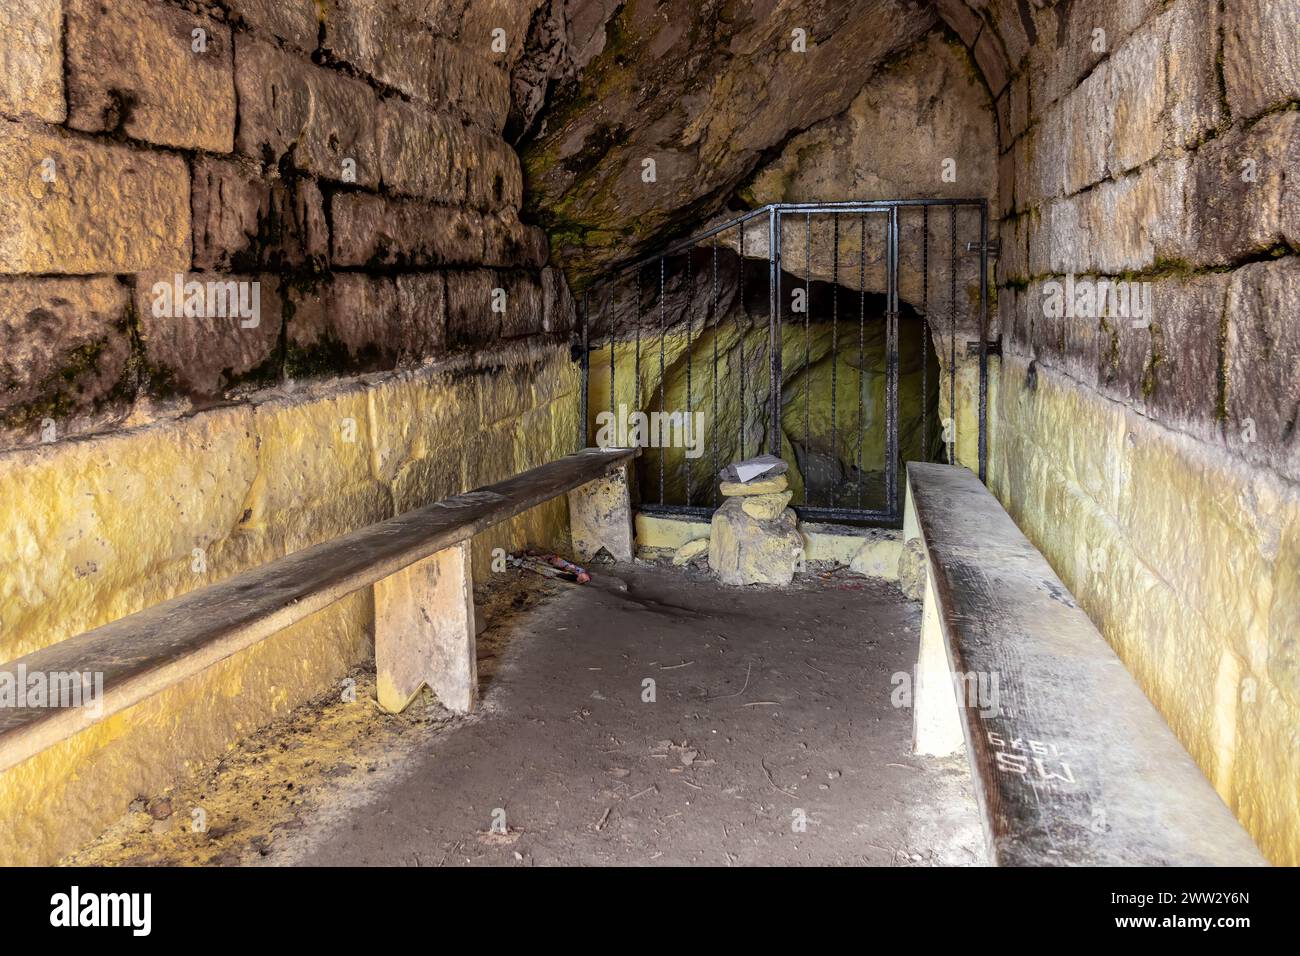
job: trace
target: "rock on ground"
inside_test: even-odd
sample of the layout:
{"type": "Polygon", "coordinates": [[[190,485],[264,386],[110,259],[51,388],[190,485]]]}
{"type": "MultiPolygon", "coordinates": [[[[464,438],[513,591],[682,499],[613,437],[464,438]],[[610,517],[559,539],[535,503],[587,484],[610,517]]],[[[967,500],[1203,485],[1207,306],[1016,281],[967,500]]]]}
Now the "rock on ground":
{"type": "Polygon", "coordinates": [[[909,599],[918,601],[923,599],[926,576],[924,547],[920,538],[913,538],[905,543],[899,561],[899,587],[909,599]]]}
{"type": "Polygon", "coordinates": [[[708,562],[723,584],[738,585],[761,584],[788,585],[804,560],[803,540],[797,529],[797,518],[793,510],[787,509],[769,520],[754,517],[743,508],[744,498],[729,498],[715,511],[712,521],[708,562]]]}

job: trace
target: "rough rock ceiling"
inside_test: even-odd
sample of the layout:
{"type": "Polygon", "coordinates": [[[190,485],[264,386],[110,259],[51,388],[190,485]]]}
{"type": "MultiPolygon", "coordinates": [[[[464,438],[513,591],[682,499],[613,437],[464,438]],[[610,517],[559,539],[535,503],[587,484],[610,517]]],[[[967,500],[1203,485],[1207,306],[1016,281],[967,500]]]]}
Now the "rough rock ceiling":
{"type": "Polygon", "coordinates": [[[528,213],[550,233],[554,257],[578,282],[611,263],[641,253],[729,208],[741,208],[735,196],[791,139],[814,124],[842,113],[881,66],[913,45],[938,24],[932,5],[912,0],[551,0],[537,9],[512,76],[514,106],[508,130],[521,152],[528,184],[528,213]],[[806,30],[807,52],[792,51],[795,29],[806,30]],[[655,159],[656,182],[643,181],[643,159],[655,159]]]}

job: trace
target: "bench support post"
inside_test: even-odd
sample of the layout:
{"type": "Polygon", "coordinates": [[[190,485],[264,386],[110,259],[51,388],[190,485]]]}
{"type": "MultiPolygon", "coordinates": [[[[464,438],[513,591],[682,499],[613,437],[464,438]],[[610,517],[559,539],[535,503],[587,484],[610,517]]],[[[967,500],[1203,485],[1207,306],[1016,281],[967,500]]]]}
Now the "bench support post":
{"type": "Polygon", "coordinates": [[[475,627],[469,539],[418,561],[375,584],[375,646],[378,703],[386,712],[397,713],[405,710],[426,683],[446,708],[461,713],[472,711],[477,697],[477,677],[475,627]]]}
{"type": "Polygon", "coordinates": [[[913,750],[917,755],[945,756],[959,751],[963,745],[960,711],[939,615],[932,573],[929,568],[927,558],[925,591],[919,654],[915,675],[915,692],[913,696],[913,715],[914,721],[913,750]]]}
{"type": "Polygon", "coordinates": [[[578,561],[588,561],[603,547],[616,561],[629,562],[633,559],[633,520],[630,499],[627,464],[602,477],[568,492],[572,545],[578,561]]]}

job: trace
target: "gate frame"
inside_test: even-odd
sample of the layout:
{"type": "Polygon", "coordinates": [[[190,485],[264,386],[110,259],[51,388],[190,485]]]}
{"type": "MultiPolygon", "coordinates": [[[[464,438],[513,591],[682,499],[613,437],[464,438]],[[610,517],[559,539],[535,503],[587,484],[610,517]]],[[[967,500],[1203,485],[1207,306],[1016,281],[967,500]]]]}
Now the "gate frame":
{"type": "MultiPolygon", "coordinates": [[[[765,450],[780,455],[783,384],[781,342],[784,310],[781,303],[782,223],[785,216],[835,215],[836,219],[836,254],[838,262],[838,223],[840,214],[885,215],[886,329],[886,427],[885,508],[870,509],[800,504],[792,506],[802,520],[841,521],[901,527],[904,507],[899,498],[899,293],[900,209],[923,208],[922,251],[923,298],[919,312],[923,322],[923,377],[927,375],[931,342],[929,302],[930,208],[949,209],[949,359],[946,374],[949,381],[949,417],[953,424],[952,439],[945,443],[950,464],[956,459],[956,370],[957,209],[973,208],[979,211],[979,242],[967,242],[967,252],[979,252],[978,472],[981,482],[987,478],[988,309],[989,224],[987,199],[901,199],[768,204],[671,244],[656,254],[616,266],[587,285],[582,294],[580,359],[581,376],[578,448],[587,447],[588,433],[591,342],[589,336],[592,290],[608,284],[612,318],[612,295],[620,277],[635,270],[637,281],[637,402],[639,407],[640,363],[641,270],[658,264],[660,288],[660,359],[663,363],[665,261],[672,256],[691,253],[707,240],[713,240],[715,297],[717,237],[730,229],[738,229],[742,304],[745,224],[764,215],[768,219],[769,309],[768,323],[769,417],[765,450]]],[[[666,503],[663,499],[664,475],[662,454],[660,458],[660,502],[641,502],[638,511],[669,516],[710,517],[717,506],[666,503]]],[[[611,404],[614,399],[614,329],[611,325],[606,342],[611,350],[611,404]]],[[[928,385],[923,384],[923,429],[928,433],[928,385]]],[[[691,320],[688,314],[688,412],[691,320]]],[[[690,491],[690,464],[687,460],[688,502],[690,491]]],[[[661,370],[660,391],[665,387],[661,370]]]]}

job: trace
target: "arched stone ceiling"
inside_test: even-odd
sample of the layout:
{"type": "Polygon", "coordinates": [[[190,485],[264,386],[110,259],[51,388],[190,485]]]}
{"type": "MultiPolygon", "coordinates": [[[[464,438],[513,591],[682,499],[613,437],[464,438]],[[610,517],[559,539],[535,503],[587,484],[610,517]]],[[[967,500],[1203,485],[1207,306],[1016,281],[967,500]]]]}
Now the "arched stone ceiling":
{"type": "Polygon", "coordinates": [[[872,78],[936,30],[948,32],[966,46],[991,99],[998,98],[1037,37],[1046,6],[1039,0],[635,0],[550,0],[537,6],[512,71],[513,111],[507,131],[520,150],[528,183],[529,214],[549,232],[556,258],[578,282],[614,262],[625,260],[726,211],[745,207],[747,188],[804,130],[844,112],[872,78]],[[807,53],[792,51],[795,29],[807,31],[807,53]],[[655,160],[654,182],[644,182],[645,160],[655,160]]]}

